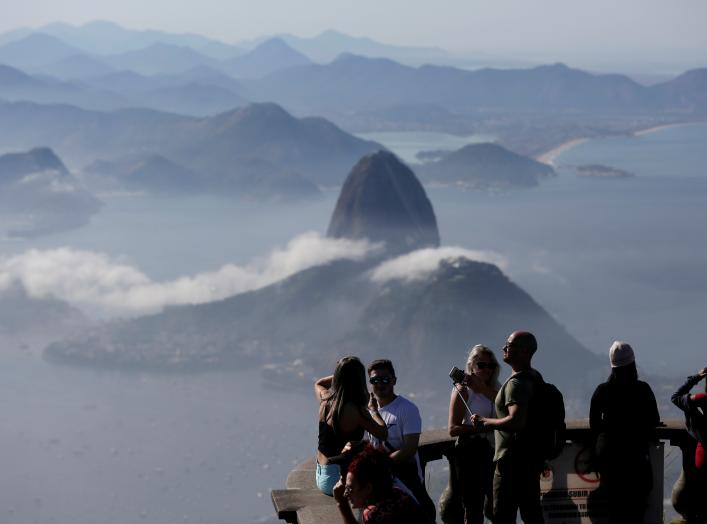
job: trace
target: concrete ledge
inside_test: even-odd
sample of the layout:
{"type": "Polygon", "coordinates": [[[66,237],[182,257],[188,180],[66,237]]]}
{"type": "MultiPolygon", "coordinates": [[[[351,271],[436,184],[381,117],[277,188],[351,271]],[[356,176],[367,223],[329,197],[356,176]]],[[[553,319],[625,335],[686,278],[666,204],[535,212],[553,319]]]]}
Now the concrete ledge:
{"type": "MultiPolygon", "coordinates": [[[[286,483],[287,490],[272,490],[272,501],[278,518],[292,524],[328,524],[338,522],[340,517],[333,498],[323,494],[316,488],[315,479],[316,462],[313,457],[295,467],[289,474],[286,483]]],[[[423,464],[449,456],[454,448],[454,439],[448,436],[447,428],[423,431],[420,438],[419,454],[423,464]]],[[[657,438],[668,442],[672,445],[682,447],[695,443],[686,431],[683,420],[669,420],[655,430],[657,438]]],[[[576,442],[586,442],[591,436],[587,419],[567,420],[566,440],[576,442]]]]}
{"type": "Polygon", "coordinates": [[[325,495],[316,488],[312,489],[295,489],[273,490],[271,494],[272,501],[279,519],[284,520],[289,523],[318,522],[335,522],[335,519],[321,520],[312,520],[304,519],[304,515],[335,515],[338,519],[338,511],[334,503],[333,498],[325,495]],[[326,510],[320,510],[323,506],[326,510]]]}
{"type": "Polygon", "coordinates": [[[286,487],[290,489],[317,489],[315,480],[316,466],[316,459],[313,457],[296,466],[288,475],[286,483],[286,487]]]}

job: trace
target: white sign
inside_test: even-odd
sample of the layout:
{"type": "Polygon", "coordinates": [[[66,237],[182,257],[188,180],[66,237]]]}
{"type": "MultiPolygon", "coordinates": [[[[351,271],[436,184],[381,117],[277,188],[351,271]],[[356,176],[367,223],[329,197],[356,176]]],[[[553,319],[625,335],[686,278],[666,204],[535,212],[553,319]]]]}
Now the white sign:
{"type": "MultiPolygon", "coordinates": [[[[567,444],[561,455],[550,463],[550,469],[543,472],[540,479],[543,511],[545,522],[549,524],[601,524],[608,523],[608,518],[601,517],[602,504],[593,498],[590,507],[588,500],[600,483],[599,475],[592,470],[589,462],[591,455],[590,449],[577,443],[567,444]]],[[[655,524],[663,521],[663,469],[664,465],[663,442],[650,447],[650,456],[653,473],[653,488],[649,496],[649,503],[644,522],[646,524],[655,524]]]]}

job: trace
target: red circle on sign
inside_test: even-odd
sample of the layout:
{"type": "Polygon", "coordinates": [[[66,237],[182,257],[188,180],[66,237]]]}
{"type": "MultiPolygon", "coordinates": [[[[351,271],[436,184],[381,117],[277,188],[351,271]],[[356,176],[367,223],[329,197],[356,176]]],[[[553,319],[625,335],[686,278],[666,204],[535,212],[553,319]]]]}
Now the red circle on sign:
{"type": "Polygon", "coordinates": [[[588,483],[594,484],[599,483],[600,479],[597,472],[592,471],[588,468],[589,460],[591,457],[591,451],[585,447],[580,450],[577,454],[574,462],[575,472],[580,479],[588,483]]]}

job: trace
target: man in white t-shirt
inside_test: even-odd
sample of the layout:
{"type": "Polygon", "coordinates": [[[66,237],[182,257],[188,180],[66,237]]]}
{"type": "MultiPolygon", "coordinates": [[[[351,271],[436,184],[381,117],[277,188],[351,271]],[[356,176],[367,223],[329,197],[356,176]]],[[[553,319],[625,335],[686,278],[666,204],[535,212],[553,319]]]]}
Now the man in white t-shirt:
{"type": "Polygon", "coordinates": [[[405,484],[419,502],[431,522],[435,520],[436,507],[429,497],[424,486],[424,481],[417,451],[420,435],[422,430],[420,413],[416,405],[408,399],[396,394],[394,390],[397,380],[392,362],[385,359],[380,359],[372,362],[368,367],[369,382],[372,386],[374,396],[378,404],[380,415],[385,422],[388,429],[388,439],[382,442],[366,433],[365,438],[378,446],[387,450],[393,462],[395,476],[405,484]]]}

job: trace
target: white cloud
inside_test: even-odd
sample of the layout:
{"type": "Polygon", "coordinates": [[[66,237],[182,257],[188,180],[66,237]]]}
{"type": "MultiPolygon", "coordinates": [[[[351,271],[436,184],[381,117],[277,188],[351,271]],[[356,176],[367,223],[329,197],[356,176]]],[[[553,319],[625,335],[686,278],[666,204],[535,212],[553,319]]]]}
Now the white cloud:
{"type": "Polygon", "coordinates": [[[30,250],[22,254],[0,259],[0,290],[19,282],[31,297],[40,298],[52,296],[64,300],[81,309],[90,316],[131,316],[159,311],[167,305],[204,303],[263,287],[307,268],[340,259],[360,260],[380,247],[369,242],[324,238],[317,233],[309,232],[292,239],[285,248],[275,250],[267,256],[244,266],[228,264],[213,272],[207,272],[163,282],[154,282],[137,268],[99,253],[63,248],[47,250],[30,250]]]}
{"type": "Polygon", "coordinates": [[[411,280],[421,279],[438,268],[440,261],[448,259],[462,258],[494,264],[505,270],[508,265],[506,258],[499,254],[487,251],[470,250],[459,247],[442,247],[435,249],[431,248],[418,250],[384,262],[371,271],[370,278],[376,282],[383,282],[394,279],[411,280]]]}

